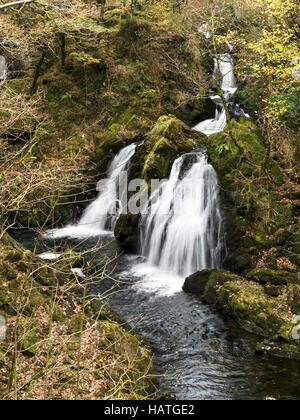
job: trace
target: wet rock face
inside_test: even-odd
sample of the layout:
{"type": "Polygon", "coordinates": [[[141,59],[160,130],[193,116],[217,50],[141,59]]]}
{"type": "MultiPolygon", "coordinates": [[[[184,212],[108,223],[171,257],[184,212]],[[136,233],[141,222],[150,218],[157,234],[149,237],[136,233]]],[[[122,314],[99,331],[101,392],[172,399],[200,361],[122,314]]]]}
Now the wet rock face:
{"type": "Polygon", "coordinates": [[[207,284],[209,280],[210,275],[214,270],[203,270],[197,272],[186,278],[183,287],[183,291],[191,293],[197,293],[204,294],[205,289],[207,284]]]}
{"type": "Polygon", "coordinates": [[[121,244],[123,249],[128,253],[134,253],[139,251],[139,215],[122,214],[117,221],[115,227],[114,234],[116,238],[121,244]]]}

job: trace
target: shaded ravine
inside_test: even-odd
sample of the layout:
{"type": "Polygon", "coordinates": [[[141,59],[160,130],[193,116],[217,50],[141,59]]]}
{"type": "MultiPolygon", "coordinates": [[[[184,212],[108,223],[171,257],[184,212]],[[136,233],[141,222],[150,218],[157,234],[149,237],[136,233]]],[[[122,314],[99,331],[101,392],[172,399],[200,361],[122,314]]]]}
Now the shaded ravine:
{"type": "MultiPolygon", "coordinates": [[[[106,266],[107,275],[91,278],[89,292],[121,314],[133,328],[145,336],[153,350],[155,367],[161,393],[173,394],[180,399],[262,399],[267,398],[300,399],[300,374],[297,362],[255,355],[255,344],[259,338],[241,331],[236,324],[225,320],[202,303],[197,295],[188,295],[181,290],[185,276],[195,270],[210,267],[219,267],[221,263],[223,230],[218,190],[218,181],[214,169],[209,165],[203,152],[193,152],[191,165],[181,170],[183,156],[174,162],[170,178],[161,188],[162,203],[157,202],[154,194],[147,203],[154,209],[142,219],[142,250],[145,256],[129,256],[122,253],[110,230],[113,225],[107,227],[107,219],[110,200],[105,197],[116,199],[107,191],[87,207],[79,225],[93,226],[85,236],[78,230],[78,226],[71,226],[71,234],[63,230],[51,232],[44,239],[39,252],[59,252],[67,246],[85,252],[85,258],[91,259],[101,267],[108,260],[114,260],[106,266]],[[195,194],[187,194],[181,187],[188,178],[197,186],[195,194]],[[173,212],[177,193],[179,197],[179,208],[182,212],[181,216],[173,212]]],[[[221,58],[222,89],[228,104],[232,100],[236,87],[232,60],[229,54],[221,58]]],[[[223,130],[225,109],[216,96],[216,119],[201,122],[198,129],[208,135],[223,130]]],[[[125,169],[134,151],[124,147],[112,162],[110,169],[125,169]]],[[[34,239],[30,233],[27,239],[17,234],[17,238],[28,247],[33,247],[34,239]]]]}

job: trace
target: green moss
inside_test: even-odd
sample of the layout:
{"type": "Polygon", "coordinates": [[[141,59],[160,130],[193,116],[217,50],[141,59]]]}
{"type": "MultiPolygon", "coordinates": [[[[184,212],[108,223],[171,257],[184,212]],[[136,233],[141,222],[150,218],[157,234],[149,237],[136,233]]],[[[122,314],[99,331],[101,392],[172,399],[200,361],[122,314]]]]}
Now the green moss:
{"type": "Polygon", "coordinates": [[[258,283],[263,285],[268,283],[272,284],[276,286],[291,284],[296,284],[300,282],[299,274],[296,274],[278,270],[274,270],[266,268],[267,269],[255,269],[248,272],[246,276],[247,279],[258,283]]]}
{"type": "Polygon", "coordinates": [[[143,147],[140,148],[146,152],[146,154],[142,171],[142,175],[145,180],[149,181],[152,179],[163,179],[169,176],[171,168],[176,158],[181,155],[189,152],[193,150],[203,142],[204,142],[205,136],[192,131],[181,121],[172,115],[160,117],[152,130],[147,135],[147,139],[143,147]]]}
{"type": "Polygon", "coordinates": [[[76,313],[78,314],[74,314],[71,319],[69,325],[68,330],[70,334],[77,334],[85,330],[88,324],[88,316],[87,318],[84,314],[76,313]]]}
{"type": "Polygon", "coordinates": [[[218,296],[217,305],[228,315],[234,319],[244,328],[248,331],[253,332],[266,337],[271,337],[278,332],[278,331],[284,323],[284,318],[285,314],[283,310],[278,309],[278,300],[265,294],[262,286],[252,282],[246,282],[243,280],[227,283],[223,285],[218,296]]]}

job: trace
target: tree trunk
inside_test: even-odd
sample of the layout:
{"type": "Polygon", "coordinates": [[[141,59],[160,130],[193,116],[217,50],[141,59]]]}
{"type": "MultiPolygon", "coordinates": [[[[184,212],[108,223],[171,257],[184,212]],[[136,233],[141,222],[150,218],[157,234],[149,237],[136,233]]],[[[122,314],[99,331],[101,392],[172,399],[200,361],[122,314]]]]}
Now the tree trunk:
{"type": "Polygon", "coordinates": [[[36,91],[38,78],[39,78],[42,65],[44,61],[46,54],[46,50],[42,51],[42,54],[40,59],[36,66],[34,74],[34,76],[30,91],[30,95],[33,95],[36,91]]]}
{"type": "Polygon", "coordinates": [[[63,71],[65,68],[65,60],[66,56],[65,52],[66,38],[64,33],[59,33],[60,45],[60,55],[61,67],[63,71]]]}

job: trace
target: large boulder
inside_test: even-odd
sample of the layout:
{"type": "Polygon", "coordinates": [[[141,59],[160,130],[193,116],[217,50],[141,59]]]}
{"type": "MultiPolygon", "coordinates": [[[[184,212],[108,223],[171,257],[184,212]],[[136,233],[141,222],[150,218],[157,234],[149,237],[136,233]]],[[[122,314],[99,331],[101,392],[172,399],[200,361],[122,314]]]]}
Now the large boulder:
{"type": "Polygon", "coordinates": [[[139,147],[132,161],[130,172],[130,178],[144,178],[148,183],[152,179],[163,179],[169,176],[174,161],[183,154],[190,152],[206,142],[206,136],[192,130],[184,123],[173,115],[161,116],[151,131],[146,134],[145,140],[144,144],[139,147]]]}
{"type": "Polygon", "coordinates": [[[185,279],[185,281],[183,287],[183,291],[191,293],[198,293],[202,295],[204,294],[205,289],[210,277],[210,274],[215,270],[206,269],[201,271],[196,272],[185,279]]]}
{"type": "Polygon", "coordinates": [[[198,293],[204,303],[212,304],[215,309],[232,319],[248,332],[254,333],[267,339],[257,346],[258,352],[267,352],[274,355],[292,358],[300,358],[300,340],[296,340],[292,334],[294,326],[294,316],[300,312],[300,282],[296,274],[262,269],[249,272],[246,278],[237,275],[224,270],[203,270],[196,273],[186,279],[182,290],[188,292],[198,293]]]}
{"type": "Polygon", "coordinates": [[[224,270],[210,269],[206,269],[197,272],[186,278],[183,287],[184,292],[196,293],[200,294],[201,298],[205,303],[214,304],[217,302],[218,292],[222,286],[227,282],[233,281],[238,279],[239,277],[234,274],[224,270]]]}

